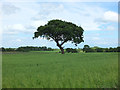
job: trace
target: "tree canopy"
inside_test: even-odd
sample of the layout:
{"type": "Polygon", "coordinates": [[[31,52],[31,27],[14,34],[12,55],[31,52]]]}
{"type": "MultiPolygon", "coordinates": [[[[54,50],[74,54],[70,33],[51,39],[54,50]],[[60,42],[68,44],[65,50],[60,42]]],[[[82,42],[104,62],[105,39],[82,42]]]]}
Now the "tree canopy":
{"type": "Polygon", "coordinates": [[[84,31],[81,26],[78,26],[70,22],[68,22],[56,19],[57,20],[52,20],[48,21],[48,23],[43,26],[40,26],[36,29],[38,30],[34,33],[34,37],[32,38],[44,37],[42,38],[47,38],[49,40],[51,39],[55,41],[57,45],[61,50],[62,54],[64,54],[64,50],[62,46],[62,45],[68,41],[72,41],[72,43],[74,43],[76,45],[84,41],[83,38],[83,31],[84,31]]]}

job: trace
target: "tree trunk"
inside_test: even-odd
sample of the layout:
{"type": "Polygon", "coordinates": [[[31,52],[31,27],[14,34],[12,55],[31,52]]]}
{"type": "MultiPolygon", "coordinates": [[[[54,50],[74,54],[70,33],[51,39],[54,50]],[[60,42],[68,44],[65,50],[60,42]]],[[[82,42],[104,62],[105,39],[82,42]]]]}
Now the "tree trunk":
{"type": "Polygon", "coordinates": [[[60,46],[61,53],[64,54],[64,49],[61,47],[60,46]]]}
{"type": "Polygon", "coordinates": [[[61,54],[64,54],[64,50],[62,46],[58,45],[58,46],[60,49],[61,50],[61,54]]]}
{"type": "Polygon", "coordinates": [[[64,50],[62,46],[62,45],[59,44],[58,41],[56,41],[57,45],[60,49],[61,50],[61,54],[64,54],[64,50]]]}

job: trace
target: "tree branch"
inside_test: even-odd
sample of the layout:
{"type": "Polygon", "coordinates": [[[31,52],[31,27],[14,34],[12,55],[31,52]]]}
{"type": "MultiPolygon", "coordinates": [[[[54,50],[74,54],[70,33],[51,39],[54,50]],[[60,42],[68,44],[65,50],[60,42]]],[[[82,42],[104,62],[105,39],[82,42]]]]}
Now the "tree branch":
{"type": "Polygon", "coordinates": [[[61,46],[66,42],[69,40],[66,40],[64,41],[60,44],[61,46]]]}

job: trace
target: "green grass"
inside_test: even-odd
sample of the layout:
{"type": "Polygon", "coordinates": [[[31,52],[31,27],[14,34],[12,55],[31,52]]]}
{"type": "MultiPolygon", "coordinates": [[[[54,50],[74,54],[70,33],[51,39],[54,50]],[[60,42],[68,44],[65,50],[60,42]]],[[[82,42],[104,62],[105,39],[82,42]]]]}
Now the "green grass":
{"type": "Polygon", "coordinates": [[[117,87],[118,83],[118,53],[86,53],[68,54],[68,53],[63,55],[55,52],[27,52],[29,53],[9,54],[3,54],[3,74],[2,78],[3,80],[2,84],[3,88],[113,88],[117,87]]]}

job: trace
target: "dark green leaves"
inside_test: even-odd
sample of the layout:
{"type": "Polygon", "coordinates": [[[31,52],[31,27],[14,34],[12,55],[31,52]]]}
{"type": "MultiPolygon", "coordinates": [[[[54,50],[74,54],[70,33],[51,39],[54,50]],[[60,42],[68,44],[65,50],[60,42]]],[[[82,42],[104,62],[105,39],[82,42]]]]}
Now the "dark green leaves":
{"type": "Polygon", "coordinates": [[[39,36],[41,37],[45,37],[49,40],[51,38],[56,41],[62,41],[64,42],[71,41],[75,43],[75,45],[79,44],[79,43],[83,42],[83,33],[84,29],[83,31],[82,27],[80,27],[70,22],[68,22],[60,20],[50,20],[46,25],[38,27],[37,32],[34,33],[34,38],[38,38],[39,36]]]}

